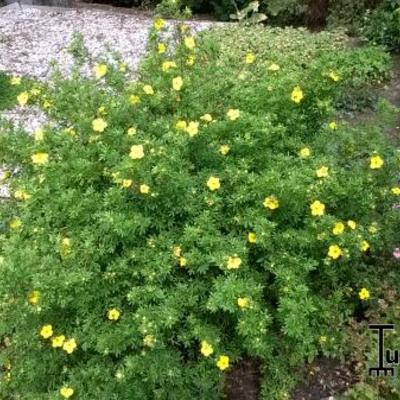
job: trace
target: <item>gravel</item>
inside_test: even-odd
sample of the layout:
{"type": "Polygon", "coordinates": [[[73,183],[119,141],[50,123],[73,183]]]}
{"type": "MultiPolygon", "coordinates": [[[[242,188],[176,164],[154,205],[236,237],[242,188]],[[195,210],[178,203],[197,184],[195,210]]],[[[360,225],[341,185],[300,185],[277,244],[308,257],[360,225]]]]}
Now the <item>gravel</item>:
{"type": "MultiPolygon", "coordinates": [[[[81,8],[75,9],[32,6],[24,6],[20,9],[16,4],[0,9],[0,69],[12,73],[23,75],[42,80],[48,79],[51,74],[50,61],[56,61],[62,72],[67,73],[71,70],[73,63],[72,57],[66,50],[72,39],[74,32],[78,32],[83,35],[85,44],[93,61],[100,58],[110,49],[120,54],[131,70],[135,71],[146,50],[148,32],[152,24],[152,18],[148,14],[138,13],[125,13],[116,11],[81,8]]],[[[196,32],[210,27],[213,23],[208,21],[189,21],[188,25],[196,32]]],[[[169,21],[166,26],[171,28],[175,22],[169,21]]]]}

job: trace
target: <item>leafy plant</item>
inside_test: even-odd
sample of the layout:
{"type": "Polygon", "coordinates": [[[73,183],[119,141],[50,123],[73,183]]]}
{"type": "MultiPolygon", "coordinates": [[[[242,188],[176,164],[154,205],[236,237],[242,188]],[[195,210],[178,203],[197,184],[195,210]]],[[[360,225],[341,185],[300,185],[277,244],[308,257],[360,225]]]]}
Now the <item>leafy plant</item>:
{"type": "Polygon", "coordinates": [[[374,44],[384,45],[391,51],[396,52],[400,51],[400,0],[385,0],[380,7],[373,11],[366,14],[365,19],[365,23],[362,32],[367,39],[374,44]]]}
{"type": "Polygon", "coordinates": [[[156,10],[159,14],[166,17],[179,18],[189,18],[192,14],[190,9],[187,5],[186,7],[181,0],[164,0],[156,6],[156,10]]]}
{"type": "Polygon", "coordinates": [[[251,1],[246,7],[241,10],[237,10],[235,14],[230,14],[230,18],[235,21],[242,22],[244,21],[249,24],[256,24],[266,20],[267,18],[266,14],[260,13],[258,12],[259,8],[259,2],[257,1],[251,1]]]}
{"type": "Polygon", "coordinates": [[[23,400],[64,398],[136,400],[157,399],[221,399],[225,374],[241,357],[256,356],[264,362],[263,398],[285,398],[294,380],[290,371],[324,351],[340,357],[344,346],[341,328],[359,307],[369,308],[379,293],[374,285],[380,257],[396,244],[400,215],[393,205],[397,197],[398,153],[387,142],[381,127],[351,128],[335,119],[335,102],[342,91],[361,82],[374,82],[386,73],[381,49],[361,48],[354,58],[335,33],[311,34],[304,30],[233,26],[193,37],[188,26],[180,24],[173,39],[179,39],[174,52],[161,34],[166,22],[157,18],[150,39],[150,53],[141,66],[137,81],[129,82],[118,60],[107,64],[100,60],[94,65],[94,77],[86,78],[78,64],[70,79],[56,74],[47,91],[27,101],[44,107],[54,123],[30,136],[5,124],[0,133],[0,163],[15,172],[7,179],[13,197],[0,205],[3,224],[0,239],[0,336],[2,340],[0,359],[4,369],[0,393],[23,400]],[[376,53],[370,65],[369,53],[376,53]]]}

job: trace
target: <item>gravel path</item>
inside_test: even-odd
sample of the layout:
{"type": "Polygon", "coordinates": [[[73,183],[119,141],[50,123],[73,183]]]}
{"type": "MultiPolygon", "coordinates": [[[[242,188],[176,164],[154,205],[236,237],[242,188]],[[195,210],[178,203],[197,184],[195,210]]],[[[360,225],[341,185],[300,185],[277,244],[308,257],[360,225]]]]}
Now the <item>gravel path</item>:
{"type": "MultiPolygon", "coordinates": [[[[95,59],[103,55],[109,49],[118,52],[132,70],[136,69],[141,58],[146,50],[148,32],[153,20],[148,14],[134,13],[125,13],[109,10],[105,11],[85,8],[73,9],[68,9],[32,6],[24,6],[21,10],[16,4],[10,7],[0,8],[0,70],[46,80],[50,74],[49,61],[55,60],[63,72],[68,72],[72,65],[72,57],[66,50],[75,31],[81,33],[92,58],[95,59]]],[[[206,21],[191,21],[187,23],[192,26],[194,31],[198,31],[208,28],[213,23],[206,21]]],[[[167,26],[172,27],[173,22],[169,22],[167,26]]]]}

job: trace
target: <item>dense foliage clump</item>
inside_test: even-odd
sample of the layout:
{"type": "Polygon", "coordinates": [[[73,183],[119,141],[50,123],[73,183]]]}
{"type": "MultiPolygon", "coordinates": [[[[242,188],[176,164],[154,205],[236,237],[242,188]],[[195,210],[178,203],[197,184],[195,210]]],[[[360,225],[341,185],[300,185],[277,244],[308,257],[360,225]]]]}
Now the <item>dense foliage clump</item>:
{"type": "Polygon", "coordinates": [[[137,81],[127,81],[127,65],[121,60],[107,63],[99,59],[92,78],[85,78],[77,68],[69,79],[56,73],[50,87],[18,94],[20,104],[39,104],[57,124],[42,127],[32,136],[3,123],[0,136],[0,161],[10,173],[1,177],[11,186],[12,198],[0,204],[2,231],[0,237],[0,335],[3,344],[0,359],[4,367],[0,393],[19,399],[216,399],[221,397],[223,377],[243,356],[254,356],[263,360],[265,381],[263,395],[265,399],[286,398],[291,383],[291,368],[320,354],[339,356],[343,353],[343,327],[349,316],[366,308],[379,297],[379,256],[391,252],[396,244],[400,213],[393,205],[399,198],[398,170],[400,157],[387,142],[380,128],[354,129],[335,119],[335,106],[339,93],[355,86],[384,79],[388,69],[387,57],[380,49],[366,48],[352,52],[338,41],[296,30],[262,32],[272,51],[258,51],[252,44],[233,40],[226,30],[193,37],[187,25],[180,25],[175,33],[176,49],[161,38],[166,23],[157,19],[151,37],[150,54],[143,64],[137,81]],[[287,33],[299,39],[282,41],[287,33]]]}
{"type": "Polygon", "coordinates": [[[400,0],[385,0],[381,5],[381,6],[374,10],[369,12],[365,16],[365,21],[363,27],[362,32],[368,40],[374,44],[385,46],[391,51],[396,52],[400,52],[400,0]]]}

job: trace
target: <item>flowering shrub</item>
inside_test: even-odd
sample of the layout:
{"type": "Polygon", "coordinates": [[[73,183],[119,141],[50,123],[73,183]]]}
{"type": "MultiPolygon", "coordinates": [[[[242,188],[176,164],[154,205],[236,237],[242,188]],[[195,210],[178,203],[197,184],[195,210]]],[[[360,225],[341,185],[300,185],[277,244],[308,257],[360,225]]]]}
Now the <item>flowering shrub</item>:
{"type": "MultiPolygon", "coordinates": [[[[373,67],[360,66],[344,46],[334,49],[317,36],[301,33],[309,45],[307,54],[297,48],[263,54],[253,48],[224,50],[223,32],[193,37],[185,24],[178,27],[176,51],[159,36],[166,23],[156,19],[150,42],[150,54],[143,64],[137,81],[127,82],[125,63],[97,61],[91,78],[84,78],[77,69],[67,80],[57,74],[48,89],[26,101],[40,104],[58,125],[37,130],[33,137],[4,125],[0,137],[0,162],[13,172],[7,180],[13,197],[0,205],[3,224],[0,238],[1,300],[0,336],[3,340],[0,361],[4,366],[1,393],[21,399],[220,399],[224,377],[243,356],[258,356],[265,364],[265,398],[284,398],[286,390],[281,373],[320,353],[335,355],[341,354],[341,327],[359,305],[366,307],[378,297],[373,285],[378,256],[394,251],[400,213],[391,207],[400,194],[396,174],[399,158],[385,140],[380,128],[353,129],[333,119],[335,98],[364,73],[364,81],[374,80],[373,67]]],[[[275,31],[264,33],[274,39],[275,31]]]]}
{"type": "Polygon", "coordinates": [[[16,96],[22,92],[20,91],[27,90],[32,86],[32,82],[28,81],[27,79],[23,79],[19,76],[15,76],[9,77],[5,74],[0,72],[0,110],[10,107],[17,103],[16,96]]]}

